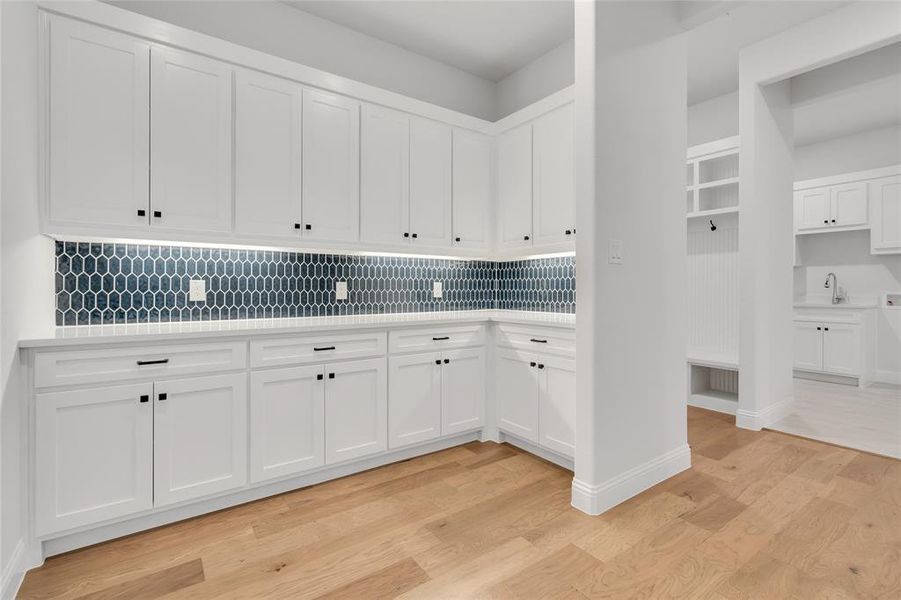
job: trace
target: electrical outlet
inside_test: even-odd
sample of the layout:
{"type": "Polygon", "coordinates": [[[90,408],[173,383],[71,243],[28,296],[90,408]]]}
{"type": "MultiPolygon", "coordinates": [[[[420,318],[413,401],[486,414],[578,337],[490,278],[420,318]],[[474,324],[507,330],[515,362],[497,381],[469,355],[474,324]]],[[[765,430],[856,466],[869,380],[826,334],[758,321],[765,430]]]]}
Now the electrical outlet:
{"type": "Polygon", "coordinates": [[[608,263],[613,264],[623,264],[623,242],[620,240],[609,240],[608,263]]]}
{"type": "Polygon", "coordinates": [[[348,289],[346,281],[337,281],[335,291],[336,300],[348,300],[348,289]]]}
{"type": "Polygon", "coordinates": [[[443,297],[443,285],[441,281],[434,281],[432,291],[433,298],[439,299],[443,297]]]}
{"type": "Polygon", "coordinates": [[[189,301],[194,302],[205,302],[207,298],[206,293],[206,287],[205,280],[199,279],[194,280],[190,280],[189,295],[189,301]]]}

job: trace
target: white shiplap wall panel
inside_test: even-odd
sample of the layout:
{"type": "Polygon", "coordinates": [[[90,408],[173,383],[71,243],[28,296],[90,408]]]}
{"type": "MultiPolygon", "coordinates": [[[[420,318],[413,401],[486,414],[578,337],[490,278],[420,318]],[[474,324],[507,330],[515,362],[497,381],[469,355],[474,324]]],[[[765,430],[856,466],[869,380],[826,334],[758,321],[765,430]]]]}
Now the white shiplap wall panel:
{"type": "Polygon", "coordinates": [[[692,219],[689,223],[687,244],[688,248],[688,261],[687,282],[689,321],[689,349],[705,353],[738,355],[738,247],[739,242],[738,221],[736,215],[724,215],[713,219],[717,227],[716,231],[711,231],[708,220],[692,219]]]}

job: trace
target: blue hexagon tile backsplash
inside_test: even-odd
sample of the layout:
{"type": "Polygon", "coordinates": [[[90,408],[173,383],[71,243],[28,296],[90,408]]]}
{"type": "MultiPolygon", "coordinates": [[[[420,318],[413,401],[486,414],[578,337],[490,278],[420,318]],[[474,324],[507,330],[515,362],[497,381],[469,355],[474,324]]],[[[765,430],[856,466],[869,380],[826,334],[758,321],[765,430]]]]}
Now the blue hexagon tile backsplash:
{"type": "Polygon", "coordinates": [[[575,312],[574,256],[553,257],[505,262],[386,256],[351,255],[130,244],[56,242],[56,325],[76,325],[395,313],[466,310],[496,308],[571,313],[575,312]],[[202,278],[207,286],[206,302],[189,302],[189,281],[202,278]],[[348,300],[335,300],[335,282],[347,281],[348,300]],[[443,282],[443,298],[432,299],[432,281],[443,282]]]}

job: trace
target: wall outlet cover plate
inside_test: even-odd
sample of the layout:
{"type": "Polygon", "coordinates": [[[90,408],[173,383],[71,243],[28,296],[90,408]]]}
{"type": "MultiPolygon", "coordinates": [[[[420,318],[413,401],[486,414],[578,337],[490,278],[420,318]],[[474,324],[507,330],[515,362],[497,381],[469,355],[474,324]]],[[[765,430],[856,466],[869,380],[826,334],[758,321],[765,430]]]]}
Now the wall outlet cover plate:
{"type": "Polygon", "coordinates": [[[335,290],[336,300],[340,301],[348,299],[348,289],[346,281],[337,281],[335,290]]]}
{"type": "Polygon", "coordinates": [[[433,282],[433,287],[432,292],[433,298],[443,298],[443,283],[438,281],[433,282]]]}
{"type": "Polygon", "coordinates": [[[189,301],[196,302],[205,302],[207,298],[206,291],[206,284],[205,280],[199,279],[190,279],[189,296],[189,301]]]}

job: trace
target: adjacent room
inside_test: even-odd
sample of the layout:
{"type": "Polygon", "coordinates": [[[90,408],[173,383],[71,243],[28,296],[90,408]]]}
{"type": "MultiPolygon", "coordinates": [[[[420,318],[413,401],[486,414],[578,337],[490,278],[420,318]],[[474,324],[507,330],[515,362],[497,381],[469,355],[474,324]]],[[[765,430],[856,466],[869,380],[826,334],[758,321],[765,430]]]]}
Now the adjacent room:
{"type": "Polygon", "coordinates": [[[0,0],[0,600],[11,598],[426,598],[901,598],[901,1],[347,0],[0,0]]]}

